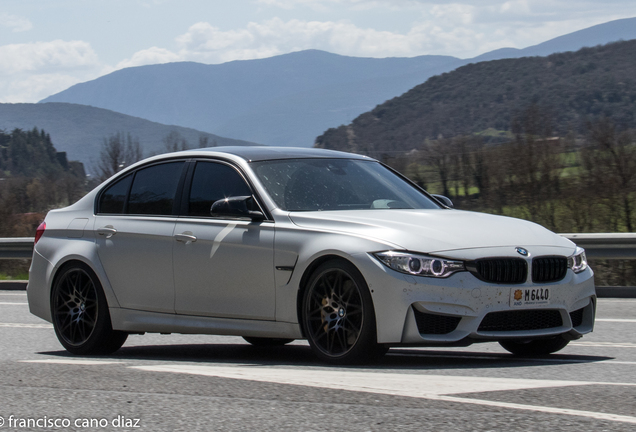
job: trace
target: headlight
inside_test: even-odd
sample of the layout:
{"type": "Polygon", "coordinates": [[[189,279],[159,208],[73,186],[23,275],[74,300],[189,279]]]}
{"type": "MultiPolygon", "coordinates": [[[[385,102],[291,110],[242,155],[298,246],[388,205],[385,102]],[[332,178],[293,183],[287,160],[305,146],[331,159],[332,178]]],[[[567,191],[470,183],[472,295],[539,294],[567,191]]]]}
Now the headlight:
{"type": "Polygon", "coordinates": [[[584,249],[577,247],[574,255],[568,257],[568,267],[574,271],[574,273],[579,273],[587,269],[588,265],[584,249]]]}
{"type": "Polygon", "coordinates": [[[442,278],[447,277],[456,272],[465,270],[464,262],[449,260],[412,253],[391,251],[373,253],[373,255],[388,267],[399,272],[412,275],[442,278]]]}

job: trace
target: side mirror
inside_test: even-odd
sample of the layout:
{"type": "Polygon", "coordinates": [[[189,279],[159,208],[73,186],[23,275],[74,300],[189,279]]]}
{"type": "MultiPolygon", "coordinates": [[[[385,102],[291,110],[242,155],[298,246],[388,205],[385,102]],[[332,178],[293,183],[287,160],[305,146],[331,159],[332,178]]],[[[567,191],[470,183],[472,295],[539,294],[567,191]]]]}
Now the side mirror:
{"type": "Polygon", "coordinates": [[[431,195],[441,203],[446,206],[450,208],[454,208],[453,202],[447,197],[442,195],[434,194],[431,195]]]}
{"type": "Polygon", "coordinates": [[[260,211],[248,210],[248,202],[254,198],[251,196],[235,196],[215,201],[212,205],[210,211],[211,216],[216,217],[243,218],[247,218],[253,221],[261,221],[265,219],[264,214],[260,211]]]}

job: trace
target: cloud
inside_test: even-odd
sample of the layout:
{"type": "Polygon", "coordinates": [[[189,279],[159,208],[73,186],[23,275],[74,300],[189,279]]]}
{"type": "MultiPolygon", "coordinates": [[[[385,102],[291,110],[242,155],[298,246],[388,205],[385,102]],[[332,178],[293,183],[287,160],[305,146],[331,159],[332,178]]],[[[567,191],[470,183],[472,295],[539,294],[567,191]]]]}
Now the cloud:
{"type": "Polygon", "coordinates": [[[98,57],[89,44],[82,41],[71,41],[55,40],[48,42],[40,42],[21,44],[13,44],[0,46],[0,74],[13,74],[25,72],[46,71],[53,69],[71,69],[93,67],[98,64],[98,57]]]}
{"type": "Polygon", "coordinates": [[[442,54],[459,55],[479,51],[487,38],[484,33],[473,29],[469,26],[473,19],[472,8],[451,5],[432,9],[428,18],[414,25],[409,31],[404,33],[360,27],[348,21],[310,21],[295,19],[285,21],[276,18],[261,22],[250,22],[245,27],[225,31],[206,22],[195,23],[184,33],[176,38],[177,50],[171,51],[155,47],[137,52],[130,58],[119,63],[118,68],[176,61],[194,61],[213,64],[236,60],[263,58],[290,52],[308,49],[319,49],[344,55],[368,57],[406,57],[427,54],[442,54]]]}
{"type": "Polygon", "coordinates": [[[126,59],[117,64],[115,68],[116,69],[139,66],[144,65],[166,63],[180,61],[182,57],[166,49],[155,47],[150,48],[136,52],[130,59],[126,59]]]}
{"type": "Polygon", "coordinates": [[[0,26],[5,27],[10,29],[14,32],[22,32],[27,31],[32,29],[32,23],[28,19],[21,17],[13,15],[2,13],[0,16],[0,26]]]}
{"type": "Polygon", "coordinates": [[[76,83],[94,78],[113,69],[107,67],[100,63],[97,55],[88,43],[83,41],[71,41],[56,40],[48,42],[38,42],[22,44],[12,44],[0,46],[0,102],[34,102],[53,93],[63,90],[76,83]]]}

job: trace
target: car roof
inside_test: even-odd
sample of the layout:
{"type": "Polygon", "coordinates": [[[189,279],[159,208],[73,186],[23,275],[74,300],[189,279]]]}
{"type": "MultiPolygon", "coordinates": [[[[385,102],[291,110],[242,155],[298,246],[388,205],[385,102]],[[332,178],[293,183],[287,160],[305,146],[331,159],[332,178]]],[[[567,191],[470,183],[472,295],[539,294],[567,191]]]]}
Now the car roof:
{"type": "Polygon", "coordinates": [[[333,158],[350,159],[375,160],[370,157],[356,154],[324,149],[310,148],[288,147],[250,146],[226,146],[222,147],[214,147],[185,151],[184,154],[195,155],[208,155],[221,156],[224,154],[228,154],[236,156],[248,162],[271,160],[307,158],[333,158]]]}

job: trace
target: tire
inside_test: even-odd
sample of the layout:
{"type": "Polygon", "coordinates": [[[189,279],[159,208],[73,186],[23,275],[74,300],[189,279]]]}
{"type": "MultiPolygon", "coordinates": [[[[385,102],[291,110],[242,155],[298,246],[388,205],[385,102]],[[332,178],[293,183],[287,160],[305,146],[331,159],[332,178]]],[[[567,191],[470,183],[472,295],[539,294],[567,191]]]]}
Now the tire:
{"type": "Polygon", "coordinates": [[[554,353],[562,349],[570,342],[561,336],[551,338],[522,341],[507,340],[499,341],[499,344],[505,349],[515,355],[522,356],[542,356],[554,353]]]}
{"type": "Polygon", "coordinates": [[[281,346],[285,345],[294,341],[294,339],[276,338],[251,337],[250,337],[243,337],[243,339],[252,345],[258,347],[274,347],[281,346]]]}
{"type": "Polygon", "coordinates": [[[309,279],[303,294],[301,320],[304,334],[316,356],[324,361],[335,364],[345,364],[368,363],[380,357],[386,352],[386,348],[378,345],[375,315],[373,304],[368,287],[363,277],[354,265],[344,260],[332,260],[322,264],[314,271],[309,279]]]}
{"type": "Polygon", "coordinates": [[[60,342],[66,350],[73,354],[80,355],[90,355],[109,354],[118,350],[126,341],[128,333],[119,331],[113,331],[106,300],[101,284],[92,270],[86,265],[82,263],[73,263],[63,267],[60,271],[52,291],[51,300],[51,310],[55,332],[60,342]]]}

